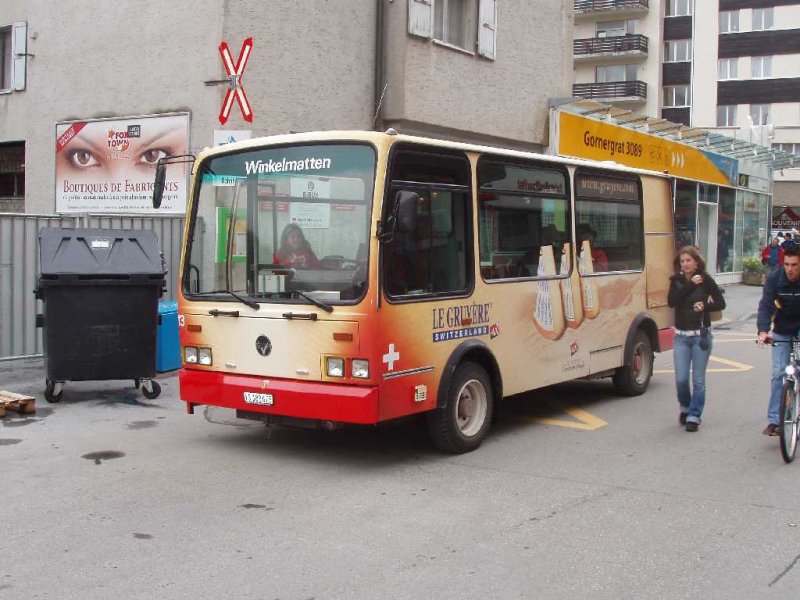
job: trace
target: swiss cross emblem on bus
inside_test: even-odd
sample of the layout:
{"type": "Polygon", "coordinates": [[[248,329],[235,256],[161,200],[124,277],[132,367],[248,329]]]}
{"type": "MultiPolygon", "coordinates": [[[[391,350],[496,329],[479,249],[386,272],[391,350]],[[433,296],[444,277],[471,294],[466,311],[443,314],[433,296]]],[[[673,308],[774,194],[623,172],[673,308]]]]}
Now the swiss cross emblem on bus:
{"type": "Polygon", "coordinates": [[[230,83],[221,107],[219,118],[220,123],[224,125],[228,120],[235,99],[239,105],[245,121],[253,122],[253,113],[242,84],[242,77],[253,46],[253,39],[249,36],[243,43],[236,63],[234,66],[228,45],[224,40],[219,46],[220,55],[230,83]]]}

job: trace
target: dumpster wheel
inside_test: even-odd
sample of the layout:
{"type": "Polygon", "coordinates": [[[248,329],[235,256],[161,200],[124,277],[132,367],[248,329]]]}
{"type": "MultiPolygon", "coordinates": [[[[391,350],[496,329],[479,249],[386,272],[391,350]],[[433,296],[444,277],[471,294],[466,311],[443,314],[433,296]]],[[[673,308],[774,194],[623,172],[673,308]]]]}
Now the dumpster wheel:
{"type": "Polygon", "coordinates": [[[144,397],[148,399],[155,399],[160,395],[161,391],[161,385],[156,381],[151,379],[149,380],[142,380],[141,391],[144,397]]]}
{"type": "Polygon", "coordinates": [[[47,402],[52,403],[57,403],[61,401],[63,394],[63,382],[55,382],[51,380],[46,380],[46,387],[44,392],[44,396],[47,402]],[[57,392],[56,390],[56,386],[58,386],[57,392]]]}

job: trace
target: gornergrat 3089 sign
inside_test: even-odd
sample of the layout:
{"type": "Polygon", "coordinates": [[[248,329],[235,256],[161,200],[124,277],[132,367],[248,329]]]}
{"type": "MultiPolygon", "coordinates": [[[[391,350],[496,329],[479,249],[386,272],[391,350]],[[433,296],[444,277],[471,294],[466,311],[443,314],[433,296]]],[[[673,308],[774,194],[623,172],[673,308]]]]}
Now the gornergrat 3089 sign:
{"type": "Polygon", "coordinates": [[[56,124],[56,211],[60,213],[88,212],[101,213],[184,213],[186,208],[187,184],[187,163],[177,163],[168,165],[164,197],[161,208],[152,209],[152,195],[156,165],[159,159],[169,155],[188,154],[189,114],[171,114],[136,117],[65,122],[56,124]]]}

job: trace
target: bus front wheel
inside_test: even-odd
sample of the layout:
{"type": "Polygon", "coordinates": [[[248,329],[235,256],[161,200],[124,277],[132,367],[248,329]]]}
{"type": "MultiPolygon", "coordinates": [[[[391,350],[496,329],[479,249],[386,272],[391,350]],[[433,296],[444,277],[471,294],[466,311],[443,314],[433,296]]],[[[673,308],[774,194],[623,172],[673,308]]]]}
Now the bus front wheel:
{"type": "Polygon", "coordinates": [[[644,331],[638,330],[635,335],[625,357],[625,364],[617,369],[613,377],[613,382],[616,388],[626,395],[634,396],[643,394],[646,390],[653,372],[654,355],[649,337],[644,331]]]}
{"type": "Polygon", "coordinates": [[[446,405],[427,414],[428,431],[434,444],[441,450],[456,454],[468,452],[477,448],[485,438],[490,427],[493,404],[492,386],[488,375],[483,367],[473,362],[463,362],[455,371],[448,387],[448,395],[446,405]]]}

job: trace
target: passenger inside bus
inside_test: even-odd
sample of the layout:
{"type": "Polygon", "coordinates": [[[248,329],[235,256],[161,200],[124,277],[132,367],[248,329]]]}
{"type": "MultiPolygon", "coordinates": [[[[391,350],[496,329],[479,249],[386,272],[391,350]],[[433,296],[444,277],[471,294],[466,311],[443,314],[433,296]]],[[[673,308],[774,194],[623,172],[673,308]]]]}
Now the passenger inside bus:
{"type": "Polygon", "coordinates": [[[281,236],[281,240],[280,247],[273,257],[273,263],[298,268],[304,268],[315,269],[319,268],[319,261],[305,237],[301,228],[295,223],[290,223],[285,227],[281,236]]]}
{"type": "Polygon", "coordinates": [[[606,272],[610,269],[608,259],[604,251],[595,247],[597,233],[589,223],[581,223],[576,227],[576,232],[578,243],[578,250],[579,252],[583,241],[588,241],[590,245],[593,267],[593,272],[606,272]]]}

